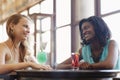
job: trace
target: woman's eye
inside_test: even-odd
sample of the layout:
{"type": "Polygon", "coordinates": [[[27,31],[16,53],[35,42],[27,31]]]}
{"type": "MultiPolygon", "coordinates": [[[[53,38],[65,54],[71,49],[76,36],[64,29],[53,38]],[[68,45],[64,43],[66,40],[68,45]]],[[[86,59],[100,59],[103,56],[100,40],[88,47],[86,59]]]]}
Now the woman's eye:
{"type": "Polygon", "coordinates": [[[29,26],[26,25],[22,25],[26,28],[29,26]]]}
{"type": "Polygon", "coordinates": [[[86,26],[82,29],[85,30],[86,30],[90,27],[88,26],[86,26]]]}

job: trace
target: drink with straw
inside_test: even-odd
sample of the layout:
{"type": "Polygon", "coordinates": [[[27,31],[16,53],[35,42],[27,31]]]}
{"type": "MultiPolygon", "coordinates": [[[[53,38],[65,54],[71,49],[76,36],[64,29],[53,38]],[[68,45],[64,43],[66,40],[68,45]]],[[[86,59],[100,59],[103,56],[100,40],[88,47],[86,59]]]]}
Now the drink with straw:
{"type": "Polygon", "coordinates": [[[72,53],[71,56],[72,60],[72,64],[73,70],[78,70],[79,68],[79,54],[75,53],[72,53]]]}

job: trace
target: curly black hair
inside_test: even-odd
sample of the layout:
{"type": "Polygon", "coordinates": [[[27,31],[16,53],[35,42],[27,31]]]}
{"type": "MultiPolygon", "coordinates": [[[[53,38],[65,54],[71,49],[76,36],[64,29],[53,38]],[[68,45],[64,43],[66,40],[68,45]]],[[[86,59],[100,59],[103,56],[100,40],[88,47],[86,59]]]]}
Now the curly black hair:
{"type": "Polygon", "coordinates": [[[100,17],[96,16],[90,16],[92,17],[82,19],[79,23],[79,28],[82,41],[83,46],[84,45],[88,45],[89,44],[84,38],[83,32],[81,28],[83,23],[88,22],[92,25],[93,25],[95,33],[96,39],[97,37],[99,41],[102,46],[105,46],[107,42],[111,37],[111,32],[104,20],[100,17]]]}

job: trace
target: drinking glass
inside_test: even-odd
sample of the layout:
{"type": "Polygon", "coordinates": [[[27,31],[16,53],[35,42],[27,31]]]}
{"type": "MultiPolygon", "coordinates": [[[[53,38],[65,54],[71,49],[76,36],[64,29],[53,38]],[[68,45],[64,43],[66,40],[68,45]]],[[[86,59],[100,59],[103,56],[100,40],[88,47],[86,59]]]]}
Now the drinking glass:
{"type": "Polygon", "coordinates": [[[47,53],[43,51],[40,52],[40,50],[37,55],[37,61],[41,64],[45,64],[47,61],[47,53]]]}
{"type": "Polygon", "coordinates": [[[72,53],[71,56],[72,60],[72,64],[73,70],[79,70],[79,54],[75,53],[72,53]]]}

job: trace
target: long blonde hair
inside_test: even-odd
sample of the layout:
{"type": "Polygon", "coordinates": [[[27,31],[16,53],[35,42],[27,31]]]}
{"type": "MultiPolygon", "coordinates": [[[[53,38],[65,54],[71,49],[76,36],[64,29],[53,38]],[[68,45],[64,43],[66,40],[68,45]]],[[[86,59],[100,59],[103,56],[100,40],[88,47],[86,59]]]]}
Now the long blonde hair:
{"type": "MultiPolygon", "coordinates": [[[[15,37],[13,31],[10,26],[12,24],[16,25],[17,24],[18,24],[20,19],[24,17],[25,18],[26,18],[31,22],[33,21],[27,16],[19,14],[15,14],[11,16],[10,16],[7,21],[6,26],[6,30],[9,37],[9,39],[10,37],[14,44],[14,42],[15,37]]],[[[30,45],[27,44],[27,40],[23,41],[20,43],[19,49],[20,57],[20,61],[23,62],[24,60],[25,55],[26,55],[29,48],[28,46],[30,45]]]]}

